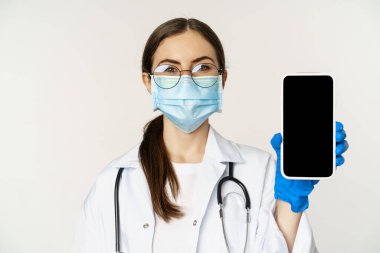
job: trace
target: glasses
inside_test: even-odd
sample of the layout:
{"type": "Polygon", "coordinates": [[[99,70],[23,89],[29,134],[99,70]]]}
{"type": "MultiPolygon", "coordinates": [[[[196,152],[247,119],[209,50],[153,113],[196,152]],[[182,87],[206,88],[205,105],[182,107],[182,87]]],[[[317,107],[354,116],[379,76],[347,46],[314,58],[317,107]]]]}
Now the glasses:
{"type": "Polygon", "coordinates": [[[164,89],[168,89],[172,88],[177,85],[182,76],[182,72],[187,71],[191,71],[191,77],[195,84],[199,86],[204,88],[208,88],[214,85],[218,81],[219,75],[223,74],[223,69],[221,68],[218,69],[214,64],[208,63],[202,63],[197,65],[190,70],[179,70],[176,66],[165,64],[157,66],[155,70],[151,73],[148,73],[151,75],[158,86],[164,89]]]}

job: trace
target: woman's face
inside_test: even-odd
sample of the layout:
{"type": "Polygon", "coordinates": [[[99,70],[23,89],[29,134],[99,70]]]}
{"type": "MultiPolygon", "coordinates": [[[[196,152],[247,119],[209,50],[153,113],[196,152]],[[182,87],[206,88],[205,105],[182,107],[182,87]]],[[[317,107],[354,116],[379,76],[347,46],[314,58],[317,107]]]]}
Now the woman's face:
{"type": "MultiPolygon", "coordinates": [[[[186,32],[166,38],[162,41],[153,56],[152,71],[160,64],[168,63],[177,67],[181,70],[190,70],[199,63],[211,63],[220,68],[217,59],[215,50],[209,42],[203,38],[201,34],[193,30],[187,30],[186,32]]],[[[142,78],[143,78],[143,82],[150,94],[151,92],[151,81],[148,73],[143,73],[142,78]]],[[[222,87],[224,88],[227,76],[227,72],[225,69],[222,80],[222,87]]],[[[190,71],[187,71],[182,73],[190,76],[190,71]]]]}

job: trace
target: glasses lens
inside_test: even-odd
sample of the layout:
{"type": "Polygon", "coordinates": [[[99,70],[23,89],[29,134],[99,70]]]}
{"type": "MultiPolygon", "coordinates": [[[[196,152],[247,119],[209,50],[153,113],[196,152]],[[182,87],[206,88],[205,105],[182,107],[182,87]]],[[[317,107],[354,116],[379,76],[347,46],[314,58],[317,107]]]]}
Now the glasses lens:
{"type": "Polygon", "coordinates": [[[192,75],[195,83],[200,86],[206,88],[210,87],[216,83],[218,78],[218,70],[216,66],[212,64],[203,63],[195,66],[192,70],[192,75]]]}
{"type": "Polygon", "coordinates": [[[174,66],[170,65],[160,65],[154,70],[153,75],[154,80],[159,87],[168,89],[174,87],[177,83],[180,77],[180,72],[178,68],[174,66]]]}

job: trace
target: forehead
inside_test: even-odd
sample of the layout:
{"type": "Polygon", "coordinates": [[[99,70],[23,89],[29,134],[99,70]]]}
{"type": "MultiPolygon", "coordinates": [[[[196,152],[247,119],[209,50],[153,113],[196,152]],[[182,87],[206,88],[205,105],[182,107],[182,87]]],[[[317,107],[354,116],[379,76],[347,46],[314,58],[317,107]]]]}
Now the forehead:
{"type": "Polygon", "coordinates": [[[155,66],[162,60],[167,59],[171,59],[179,61],[183,66],[190,64],[193,59],[203,56],[207,56],[213,59],[216,64],[217,64],[216,52],[213,46],[199,33],[193,30],[187,30],[186,32],[179,34],[174,35],[164,39],[160,44],[157,49],[153,57],[153,66],[155,66]]]}

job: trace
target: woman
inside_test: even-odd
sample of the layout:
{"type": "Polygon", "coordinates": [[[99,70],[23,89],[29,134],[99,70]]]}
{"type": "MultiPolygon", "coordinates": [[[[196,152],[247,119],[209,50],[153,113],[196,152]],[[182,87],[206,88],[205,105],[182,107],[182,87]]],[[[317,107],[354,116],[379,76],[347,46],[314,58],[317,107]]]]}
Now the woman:
{"type": "MultiPolygon", "coordinates": [[[[120,251],[136,253],[152,252],[199,252],[203,253],[218,252],[318,252],[307,216],[304,211],[308,206],[308,196],[317,180],[303,180],[305,184],[291,187],[281,187],[286,180],[279,172],[279,164],[270,153],[251,146],[235,143],[224,138],[209,124],[208,117],[215,112],[221,112],[223,91],[227,77],[223,48],[217,36],[209,26],[196,19],[177,18],[167,21],[156,28],[147,41],[142,60],[142,77],[145,87],[152,96],[153,111],[160,110],[163,114],[152,120],[145,126],[143,140],[126,153],[110,162],[98,176],[83,204],[73,252],[111,252],[115,250],[115,227],[114,186],[119,168],[123,168],[119,190],[120,251]],[[228,175],[230,162],[234,165],[234,176],[245,185],[252,203],[247,217],[245,206],[244,192],[238,185],[230,181],[225,182],[221,191],[224,207],[222,224],[217,199],[217,185],[221,178],[228,175]],[[298,187],[307,189],[306,194],[301,194],[298,187]],[[246,222],[248,216],[251,222],[246,222]]],[[[337,123],[337,129],[343,137],[339,140],[342,150],[337,159],[338,166],[343,163],[342,153],[348,148],[342,124],[337,123]]],[[[279,158],[281,135],[276,133],[271,142],[279,158]]]]}

